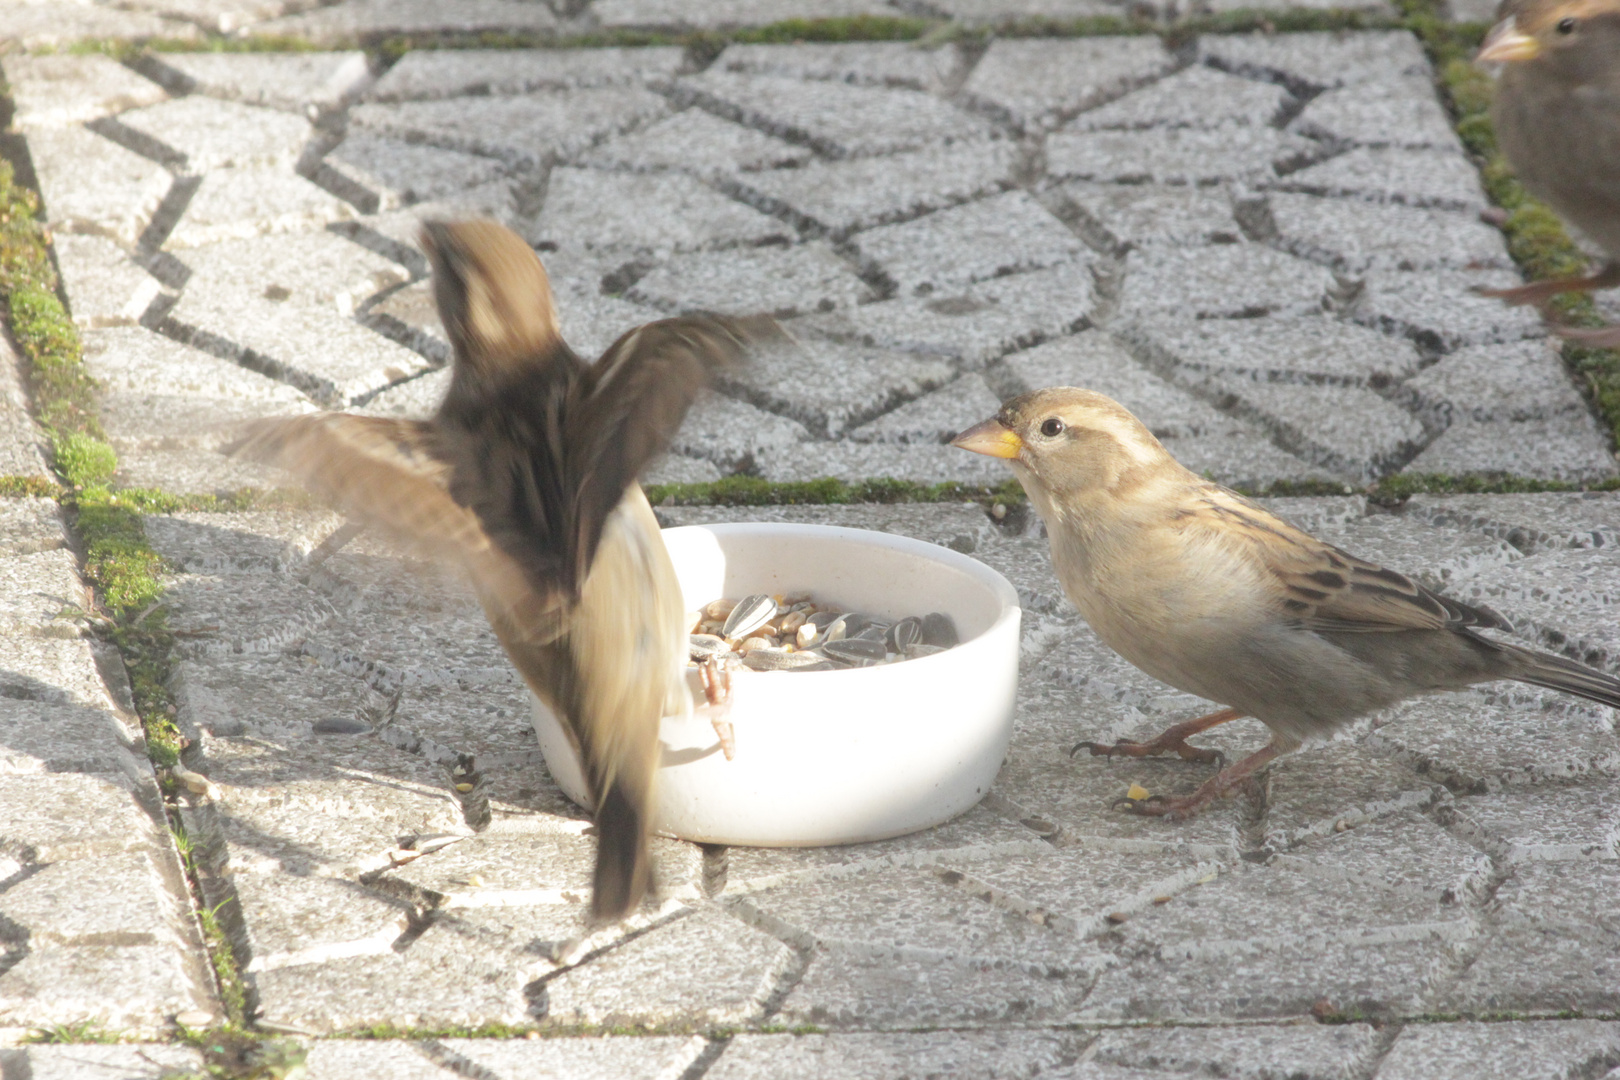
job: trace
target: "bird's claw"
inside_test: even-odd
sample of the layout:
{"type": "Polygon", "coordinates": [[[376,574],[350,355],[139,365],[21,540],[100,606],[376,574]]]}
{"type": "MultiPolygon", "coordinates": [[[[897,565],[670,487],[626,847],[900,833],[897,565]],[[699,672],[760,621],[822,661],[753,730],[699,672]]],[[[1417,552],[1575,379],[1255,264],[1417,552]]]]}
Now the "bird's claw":
{"type": "Polygon", "coordinates": [[[699,676],[702,683],[707,704],[701,709],[708,712],[722,751],[727,761],[733,760],[735,755],[735,737],[733,724],[728,720],[731,685],[731,671],[715,658],[709,658],[699,664],[699,676]]]}
{"type": "Polygon", "coordinates": [[[1155,739],[1144,744],[1122,740],[1107,745],[1089,740],[1081,741],[1072,747],[1068,755],[1072,758],[1082,749],[1087,749],[1093,757],[1100,756],[1110,759],[1117,754],[1132,757],[1143,757],[1172,752],[1182,759],[1216,764],[1217,768],[1224,768],[1226,761],[1225,755],[1217,749],[1194,747],[1180,739],[1163,741],[1155,739]]]}

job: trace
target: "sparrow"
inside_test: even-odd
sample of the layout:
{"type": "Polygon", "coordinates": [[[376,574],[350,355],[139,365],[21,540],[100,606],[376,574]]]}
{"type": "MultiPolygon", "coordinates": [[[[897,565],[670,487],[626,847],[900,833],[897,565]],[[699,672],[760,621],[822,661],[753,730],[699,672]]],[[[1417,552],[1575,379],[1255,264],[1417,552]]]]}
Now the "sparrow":
{"type": "Polygon", "coordinates": [[[1620,708],[1620,680],[1567,659],[1491,639],[1481,631],[1512,629],[1499,614],[1434,593],[1401,574],[1345,553],[1180,465],[1138,419],[1112,399],[1087,390],[1058,386],[1007,400],[997,415],[958,435],[952,445],[1007,461],[1046,525],[1054,568],[1066,594],[1104,643],[1146,673],[1180,690],[1227,706],[1217,712],[1177,724],[1146,743],[1077,744],[1097,755],[1143,756],[1173,752],[1186,759],[1216,761],[1217,752],[1187,744],[1188,736],[1243,716],[1256,717],[1271,730],[1268,746],[1219,772],[1189,796],[1122,801],[1131,812],[1185,819],[1230,792],[1273,759],[1364,715],[1418,694],[1506,678],[1546,687],[1620,708]]]}
{"type": "MultiPolygon", "coordinates": [[[[1535,282],[1518,288],[1487,291],[1512,303],[1544,303],[1560,292],[1600,290],[1620,285],[1620,0],[1506,0],[1475,61],[1502,65],[1490,112],[1499,148],[1526,189],[1600,246],[1608,259],[1590,276],[1535,282]]],[[[1620,344],[1620,327],[1593,330],[1559,329],[1560,334],[1604,347],[1620,344]]]]}
{"type": "Polygon", "coordinates": [[[436,306],[452,347],[452,374],[445,396],[431,420],[411,421],[330,412],[253,422],[233,451],[238,456],[283,467],[365,526],[379,526],[465,568],[494,632],[526,684],[563,723],[589,783],[598,838],[591,911],[593,923],[614,922],[634,908],[652,885],[648,861],[650,799],[662,716],[692,712],[684,676],[690,645],[682,593],[654,515],[636,478],[669,444],[690,404],[715,372],[739,363],[749,341],[774,323],[691,315],[646,324],[619,337],[593,365],[576,356],[560,335],[547,276],[534,251],[517,235],[494,222],[426,223],[420,239],[431,263],[436,306]]]}

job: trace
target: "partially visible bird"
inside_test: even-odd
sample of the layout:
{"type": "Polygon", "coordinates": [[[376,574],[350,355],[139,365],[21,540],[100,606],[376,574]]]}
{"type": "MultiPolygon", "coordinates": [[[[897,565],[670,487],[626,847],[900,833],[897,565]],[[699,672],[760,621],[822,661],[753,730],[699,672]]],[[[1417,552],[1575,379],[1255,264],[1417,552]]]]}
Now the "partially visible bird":
{"type": "Polygon", "coordinates": [[[532,249],[514,233],[492,222],[427,223],[421,239],[431,261],[437,307],[454,352],[448,393],[431,420],[411,421],[326,413],[254,422],[234,453],[284,467],[362,523],[381,526],[467,568],[494,632],[523,679],[563,723],[578,753],[593,799],[599,842],[591,911],[594,921],[612,921],[630,912],[651,885],[646,838],[661,716],[692,709],[683,674],[689,651],[681,590],[637,475],[668,447],[687,409],[713,372],[739,362],[751,338],[772,331],[773,321],[694,316],[655,321],[622,335],[593,365],[580,359],[560,337],[547,275],[532,249]]]}
{"type": "MultiPolygon", "coordinates": [[[[1499,148],[1526,189],[1602,248],[1608,259],[1590,276],[1535,282],[1518,288],[1487,291],[1512,303],[1542,304],[1561,292],[1602,290],[1620,285],[1620,0],[1507,0],[1475,60],[1503,65],[1490,110],[1499,148]]],[[[1592,330],[1558,329],[1567,336],[1605,347],[1620,344],[1620,327],[1592,330]]]]}
{"type": "Polygon", "coordinates": [[[1047,527],[1055,571],[1067,595],[1103,642],[1143,671],[1175,688],[1228,706],[1210,715],[1180,723],[1146,743],[1077,744],[1095,754],[1140,756],[1174,752],[1185,758],[1214,761],[1218,753],[1189,745],[1186,737],[1241,716],[1254,716],[1272,730],[1270,745],[1220,772],[1187,797],[1124,801],[1136,813],[1188,818],[1306,739],[1416,694],[1511,678],[1620,708],[1620,680],[1570,660],[1489,638],[1480,631],[1511,629],[1501,615],[1433,593],[1400,573],[1366,562],[1293,527],[1250,501],[1182,467],[1129,411],[1100,393],[1062,386],[1014,397],[994,416],[957,436],[957,447],[1007,460],[1047,527]]]}

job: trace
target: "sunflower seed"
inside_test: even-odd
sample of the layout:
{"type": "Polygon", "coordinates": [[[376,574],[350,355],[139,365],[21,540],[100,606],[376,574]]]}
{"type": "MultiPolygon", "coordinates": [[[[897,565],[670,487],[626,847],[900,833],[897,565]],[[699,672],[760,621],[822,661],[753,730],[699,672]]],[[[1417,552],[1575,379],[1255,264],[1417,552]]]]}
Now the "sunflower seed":
{"type": "Polygon", "coordinates": [[[826,658],[815,653],[791,652],[783,649],[764,648],[754,650],[746,654],[743,659],[744,666],[759,671],[792,670],[809,667],[826,662],[826,658]]]}
{"type": "Polygon", "coordinates": [[[882,642],[869,639],[847,639],[843,640],[829,641],[823,648],[827,655],[835,659],[853,662],[866,661],[880,661],[886,659],[887,651],[882,642]]]}
{"type": "Polygon", "coordinates": [[[717,636],[708,634],[694,634],[689,637],[690,656],[691,660],[700,661],[731,651],[725,640],[717,636]]]}
{"type": "Polygon", "coordinates": [[[903,653],[906,659],[912,659],[944,652],[944,648],[919,642],[915,642],[905,646],[903,653]]]}
{"type": "Polygon", "coordinates": [[[739,601],[726,617],[722,632],[723,636],[730,639],[745,638],[776,616],[776,604],[773,598],[767,594],[753,594],[739,601]]]}
{"type": "Polygon", "coordinates": [[[955,624],[951,616],[937,611],[924,616],[922,623],[921,642],[947,649],[960,643],[960,638],[955,624]]]}
{"type": "Polygon", "coordinates": [[[906,617],[893,624],[887,632],[886,639],[890,651],[904,653],[909,645],[920,642],[922,637],[922,621],[916,617],[906,617]]]}

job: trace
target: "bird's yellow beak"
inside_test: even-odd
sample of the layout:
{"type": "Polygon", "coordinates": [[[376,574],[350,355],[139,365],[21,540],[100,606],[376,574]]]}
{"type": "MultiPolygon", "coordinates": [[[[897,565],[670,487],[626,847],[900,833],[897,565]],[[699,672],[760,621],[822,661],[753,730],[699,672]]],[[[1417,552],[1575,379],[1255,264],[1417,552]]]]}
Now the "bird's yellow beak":
{"type": "Polygon", "coordinates": [[[1496,25],[1488,34],[1476,59],[1475,63],[1496,63],[1532,60],[1539,56],[1541,51],[1539,41],[1518,29],[1515,17],[1509,17],[1496,25]]]}
{"type": "Polygon", "coordinates": [[[961,433],[952,441],[951,445],[983,455],[1006,459],[1011,459],[1019,457],[1024,445],[1018,435],[1006,427],[997,419],[991,418],[976,425],[961,433]]]}

